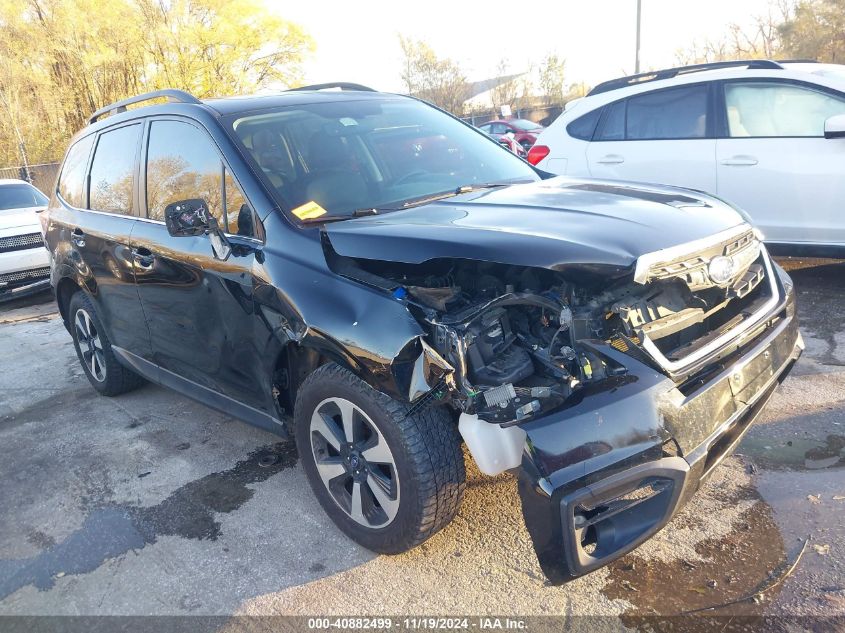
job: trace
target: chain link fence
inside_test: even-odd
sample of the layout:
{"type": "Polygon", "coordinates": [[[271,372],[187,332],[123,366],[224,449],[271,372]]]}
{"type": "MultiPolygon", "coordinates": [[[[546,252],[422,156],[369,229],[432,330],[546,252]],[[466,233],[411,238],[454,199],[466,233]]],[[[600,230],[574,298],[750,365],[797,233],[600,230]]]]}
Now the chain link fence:
{"type": "MultiPolygon", "coordinates": [[[[512,111],[512,118],[522,118],[531,120],[544,126],[550,125],[563,111],[564,107],[561,105],[517,108],[512,111]]],[[[478,126],[493,120],[498,120],[504,118],[497,112],[491,112],[487,113],[482,113],[461,117],[464,121],[474,126],[478,126]]]]}
{"type": "Polygon", "coordinates": [[[60,164],[59,162],[53,162],[33,165],[29,165],[27,175],[27,169],[22,166],[14,167],[4,167],[0,168],[0,179],[18,179],[28,181],[49,197],[56,181],[60,164]]]}

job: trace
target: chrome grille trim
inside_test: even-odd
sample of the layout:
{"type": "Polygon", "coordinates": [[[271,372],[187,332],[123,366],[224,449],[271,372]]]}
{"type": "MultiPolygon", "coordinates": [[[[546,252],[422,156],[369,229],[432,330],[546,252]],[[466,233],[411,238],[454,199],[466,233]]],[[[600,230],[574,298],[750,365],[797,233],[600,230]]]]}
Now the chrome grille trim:
{"type": "Polygon", "coordinates": [[[739,326],[726,332],[709,343],[698,349],[684,358],[673,361],[667,358],[647,336],[643,336],[642,345],[646,352],[666,371],[672,373],[681,373],[699,361],[738,338],[768,317],[781,300],[776,281],[775,273],[772,267],[771,259],[764,245],[761,242],[760,247],[762,262],[765,268],[766,277],[769,282],[771,295],[758,311],[744,320],[739,326]]]}
{"type": "Polygon", "coordinates": [[[660,276],[652,276],[652,270],[661,266],[680,266],[679,271],[706,265],[710,258],[705,256],[708,251],[718,249],[722,255],[722,248],[731,255],[747,245],[752,240],[756,240],[755,230],[745,222],[732,228],[702,239],[694,241],[642,255],[637,259],[634,277],[636,283],[645,284],[660,276]],[[689,262],[688,266],[683,264],[689,262]]]}
{"type": "Polygon", "coordinates": [[[693,291],[700,290],[716,286],[728,287],[743,277],[753,263],[759,258],[760,244],[750,228],[738,237],[733,237],[716,243],[700,252],[690,255],[683,255],[673,260],[662,260],[649,266],[646,275],[646,283],[659,280],[680,279],[693,291]],[[732,276],[727,281],[717,282],[710,277],[709,265],[713,259],[721,256],[730,258],[735,266],[732,276]]]}

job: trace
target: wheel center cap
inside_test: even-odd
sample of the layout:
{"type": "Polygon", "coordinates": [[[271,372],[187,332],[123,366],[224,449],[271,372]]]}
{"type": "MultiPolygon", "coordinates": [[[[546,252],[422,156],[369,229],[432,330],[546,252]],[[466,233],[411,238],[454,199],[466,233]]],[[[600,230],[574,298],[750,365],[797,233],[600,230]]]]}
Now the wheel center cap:
{"type": "Polygon", "coordinates": [[[360,459],[358,455],[356,454],[351,454],[349,458],[349,462],[350,466],[353,470],[358,468],[360,464],[360,459]]]}

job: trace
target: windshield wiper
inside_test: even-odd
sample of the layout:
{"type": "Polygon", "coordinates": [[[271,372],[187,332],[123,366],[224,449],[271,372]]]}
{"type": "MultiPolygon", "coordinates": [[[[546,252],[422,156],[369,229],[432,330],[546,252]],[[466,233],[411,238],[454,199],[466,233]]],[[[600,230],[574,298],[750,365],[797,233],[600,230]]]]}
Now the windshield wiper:
{"type": "Polygon", "coordinates": [[[462,185],[454,189],[449,190],[433,194],[420,198],[409,200],[402,205],[403,209],[440,200],[459,195],[479,190],[508,186],[514,183],[481,183],[475,184],[462,185]]]}
{"type": "Polygon", "coordinates": [[[350,213],[340,214],[325,214],[311,218],[301,219],[300,222],[307,224],[347,220],[353,218],[376,215],[381,211],[377,208],[363,208],[361,209],[356,209],[350,213]]]}

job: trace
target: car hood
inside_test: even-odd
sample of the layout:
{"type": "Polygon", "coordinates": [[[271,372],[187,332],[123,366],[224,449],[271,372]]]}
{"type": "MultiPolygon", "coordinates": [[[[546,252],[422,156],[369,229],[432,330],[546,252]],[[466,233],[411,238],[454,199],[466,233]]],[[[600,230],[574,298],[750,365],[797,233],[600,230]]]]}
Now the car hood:
{"type": "Polygon", "coordinates": [[[703,238],[745,223],[744,218],[729,205],[704,194],[684,189],[614,181],[582,180],[559,177],[540,182],[475,192],[404,210],[329,224],[324,227],[332,247],[339,254],[348,257],[410,263],[418,263],[437,258],[461,258],[560,270],[570,266],[631,268],[641,255],[703,238]]]}
{"type": "Polygon", "coordinates": [[[0,210],[0,232],[4,235],[28,232],[40,231],[40,224],[37,213],[42,207],[33,207],[29,208],[21,208],[0,210]],[[14,231],[21,228],[32,229],[34,231],[14,231]]]}

